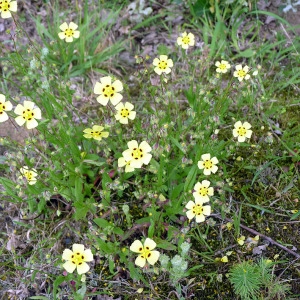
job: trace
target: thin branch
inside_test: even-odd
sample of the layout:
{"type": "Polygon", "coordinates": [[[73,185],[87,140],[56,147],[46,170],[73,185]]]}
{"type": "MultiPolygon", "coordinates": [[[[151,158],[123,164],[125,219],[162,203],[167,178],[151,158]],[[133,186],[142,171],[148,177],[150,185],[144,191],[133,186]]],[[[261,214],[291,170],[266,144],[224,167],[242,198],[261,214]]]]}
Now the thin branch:
{"type": "MultiPolygon", "coordinates": [[[[285,251],[294,256],[298,259],[300,259],[300,254],[297,253],[291,250],[286,247],[275,241],[271,238],[265,235],[260,233],[255,230],[248,227],[242,224],[240,224],[240,227],[246,230],[254,235],[257,235],[270,242],[271,244],[275,245],[285,251]]],[[[211,216],[216,217],[221,220],[225,220],[219,215],[213,215],[211,216]]],[[[233,223],[233,220],[229,218],[225,218],[226,221],[229,222],[233,223]]]]}

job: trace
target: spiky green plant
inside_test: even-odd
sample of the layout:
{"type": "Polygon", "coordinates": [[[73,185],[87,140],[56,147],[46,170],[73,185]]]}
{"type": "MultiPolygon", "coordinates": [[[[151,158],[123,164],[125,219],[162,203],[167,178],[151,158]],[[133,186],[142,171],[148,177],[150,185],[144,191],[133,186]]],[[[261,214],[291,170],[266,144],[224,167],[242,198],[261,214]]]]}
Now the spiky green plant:
{"type": "Polygon", "coordinates": [[[257,299],[258,294],[260,289],[262,285],[262,274],[259,267],[255,264],[248,261],[242,261],[244,262],[234,265],[230,270],[229,275],[229,279],[233,286],[236,294],[237,294],[244,300],[252,299],[253,300],[257,299]]]}

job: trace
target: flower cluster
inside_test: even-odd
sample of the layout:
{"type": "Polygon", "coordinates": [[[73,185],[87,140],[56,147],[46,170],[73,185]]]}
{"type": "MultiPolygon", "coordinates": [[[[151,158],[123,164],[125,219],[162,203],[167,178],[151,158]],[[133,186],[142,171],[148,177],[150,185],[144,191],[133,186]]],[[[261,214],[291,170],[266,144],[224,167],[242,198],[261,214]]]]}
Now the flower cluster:
{"type": "MultiPolygon", "coordinates": [[[[251,77],[249,73],[250,72],[250,68],[246,65],[244,67],[240,64],[239,64],[235,66],[235,72],[234,70],[233,76],[237,78],[240,82],[244,80],[249,80],[251,77]]],[[[222,62],[218,61],[215,64],[216,68],[217,66],[216,71],[218,73],[227,73],[231,67],[231,66],[227,61],[223,60],[220,61],[222,62]]],[[[258,73],[258,71],[256,69],[252,74],[252,76],[256,76],[258,73]]]]}
{"type": "Polygon", "coordinates": [[[120,93],[123,89],[123,85],[120,80],[111,81],[113,79],[109,76],[107,76],[100,78],[100,82],[96,82],[94,89],[94,93],[98,95],[97,100],[101,105],[106,106],[110,100],[110,102],[115,108],[117,112],[115,115],[116,120],[123,124],[128,124],[128,120],[134,120],[136,116],[136,112],[134,111],[134,107],[131,103],[127,102],[124,104],[119,102],[124,98],[120,93]]]}
{"type": "Polygon", "coordinates": [[[205,218],[205,216],[209,216],[211,213],[211,207],[208,205],[203,205],[204,203],[209,202],[209,196],[212,196],[214,193],[214,189],[210,186],[210,182],[206,180],[203,180],[202,183],[198,182],[196,184],[194,187],[194,191],[193,195],[195,199],[194,201],[190,201],[184,206],[188,209],[186,213],[189,220],[193,219],[195,217],[197,223],[202,222],[204,222],[205,218]]]}

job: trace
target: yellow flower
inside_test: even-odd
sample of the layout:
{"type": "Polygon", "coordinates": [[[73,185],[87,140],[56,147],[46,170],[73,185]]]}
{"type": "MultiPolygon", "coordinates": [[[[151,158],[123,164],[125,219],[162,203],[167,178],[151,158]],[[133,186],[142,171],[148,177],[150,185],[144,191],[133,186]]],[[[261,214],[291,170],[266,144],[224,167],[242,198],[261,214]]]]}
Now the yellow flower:
{"type": "Polygon", "coordinates": [[[246,138],[251,138],[252,132],[252,130],[250,130],[251,126],[248,122],[241,123],[243,122],[239,121],[234,124],[233,135],[234,137],[238,137],[238,142],[245,142],[246,138]]]}
{"type": "Polygon", "coordinates": [[[107,138],[109,136],[109,132],[103,132],[104,127],[97,125],[95,125],[91,128],[87,128],[84,130],[82,131],[86,134],[83,135],[84,137],[89,139],[92,138],[99,141],[103,138],[107,138]]]}
{"type": "Polygon", "coordinates": [[[125,150],[122,154],[124,158],[127,162],[130,161],[130,166],[133,168],[140,168],[144,164],[148,165],[152,157],[152,156],[149,152],[152,150],[150,146],[147,142],[143,141],[139,146],[136,140],[131,141],[127,143],[129,149],[125,150]]]}
{"type": "Polygon", "coordinates": [[[67,249],[66,248],[63,252],[62,259],[67,261],[63,264],[63,266],[67,272],[72,273],[77,267],[77,270],[78,274],[82,274],[88,272],[90,268],[88,264],[85,262],[89,262],[93,261],[93,255],[90,249],[88,249],[84,250],[84,245],[80,244],[73,244],[72,249],[73,250],[67,249]]]}
{"type": "Polygon", "coordinates": [[[6,0],[2,0],[1,2],[0,0],[0,7],[1,17],[4,18],[8,18],[12,17],[11,12],[16,12],[17,10],[17,1],[6,0]]]}
{"type": "Polygon", "coordinates": [[[212,173],[216,173],[218,169],[219,168],[215,165],[219,162],[217,158],[215,157],[214,156],[212,159],[210,154],[203,154],[201,157],[202,161],[198,161],[198,168],[200,169],[204,169],[203,173],[205,174],[203,175],[209,175],[212,173]]]}
{"type": "Polygon", "coordinates": [[[204,204],[204,202],[208,202],[209,200],[209,196],[211,196],[214,194],[214,190],[212,187],[208,187],[210,186],[210,182],[206,180],[203,180],[202,183],[198,182],[196,184],[194,187],[195,192],[193,194],[194,198],[197,199],[202,200],[204,204]]]}
{"type": "Polygon", "coordinates": [[[66,42],[73,42],[73,38],[79,38],[80,34],[81,33],[77,30],[76,30],[78,27],[79,26],[72,22],[69,23],[69,25],[65,22],[59,27],[62,32],[58,33],[58,35],[60,39],[65,39],[66,42]]]}
{"type": "Polygon", "coordinates": [[[132,160],[126,161],[124,157],[120,157],[118,160],[118,167],[121,167],[126,166],[125,169],[126,174],[128,172],[133,172],[134,170],[134,169],[131,165],[132,160]]]}
{"type": "Polygon", "coordinates": [[[195,199],[195,202],[191,201],[188,202],[185,207],[189,210],[186,213],[188,219],[191,220],[195,217],[197,223],[206,221],[205,220],[205,216],[209,216],[211,213],[211,207],[208,205],[203,206],[204,201],[200,199],[195,199]]]}
{"type": "Polygon", "coordinates": [[[223,256],[221,259],[221,262],[226,263],[228,262],[228,257],[227,256],[223,256]]]}
{"type": "Polygon", "coordinates": [[[133,120],[134,120],[136,116],[136,112],[132,110],[134,109],[134,107],[131,103],[127,102],[126,101],[125,105],[122,103],[120,103],[116,106],[115,107],[117,111],[117,113],[115,116],[116,120],[123,124],[128,124],[128,119],[133,120]]]}
{"type": "Polygon", "coordinates": [[[219,73],[226,73],[231,67],[231,66],[227,61],[221,60],[221,62],[217,61],[215,64],[216,68],[217,66],[216,72],[219,73]]]}
{"type": "Polygon", "coordinates": [[[238,244],[242,246],[243,245],[244,245],[245,240],[245,236],[242,236],[237,239],[238,244]]]}
{"type": "Polygon", "coordinates": [[[27,180],[29,185],[34,185],[37,181],[36,176],[37,178],[37,174],[38,175],[36,170],[35,169],[31,169],[31,171],[27,166],[23,166],[20,170],[21,175],[23,175],[20,177],[25,177],[27,180]]]}
{"type": "Polygon", "coordinates": [[[243,69],[242,65],[237,65],[236,68],[236,72],[235,70],[233,76],[236,77],[237,77],[240,82],[244,79],[247,80],[251,77],[250,76],[248,73],[249,72],[249,68],[246,64],[243,69]]]}
{"type": "Polygon", "coordinates": [[[11,111],[12,109],[12,105],[10,101],[5,101],[5,96],[2,94],[0,94],[0,123],[5,121],[8,120],[8,116],[6,112],[7,111],[11,111]]]}
{"type": "Polygon", "coordinates": [[[171,67],[173,67],[173,61],[166,56],[167,55],[160,55],[159,59],[157,58],[156,57],[153,61],[153,65],[155,66],[154,71],[159,75],[161,75],[163,73],[169,74],[171,71],[171,67]]]}
{"type": "Polygon", "coordinates": [[[141,254],[136,258],[135,263],[137,266],[144,267],[147,261],[150,265],[154,265],[157,261],[159,257],[160,253],[158,251],[154,251],[152,250],[156,247],[156,243],[152,240],[153,239],[147,238],[144,243],[144,246],[139,240],[135,240],[130,247],[130,250],[136,253],[137,253],[141,254]]]}
{"type": "Polygon", "coordinates": [[[188,49],[189,46],[194,46],[195,42],[195,38],[193,34],[192,33],[188,33],[188,34],[185,32],[181,34],[181,37],[178,37],[177,40],[177,44],[183,48],[184,49],[188,49]]]}
{"type": "Polygon", "coordinates": [[[105,76],[107,77],[103,77],[100,79],[100,83],[96,82],[94,89],[94,93],[101,95],[97,97],[97,101],[101,104],[105,106],[106,106],[110,99],[111,103],[115,106],[121,101],[123,97],[119,92],[123,90],[123,86],[121,82],[117,80],[112,83],[112,78],[109,76],[105,76]]]}
{"type": "Polygon", "coordinates": [[[34,103],[30,101],[24,101],[24,105],[18,104],[14,111],[19,116],[15,118],[16,123],[20,126],[24,125],[26,122],[26,125],[27,129],[31,129],[37,127],[38,125],[38,121],[37,123],[36,119],[41,119],[41,111],[38,107],[34,108],[34,103]]]}
{"type": "Polygon", "coordinates": [[[227,222],[226,225],[227,229],[230,231],[232,229],[233,225],[231,222],[227,222]]]}

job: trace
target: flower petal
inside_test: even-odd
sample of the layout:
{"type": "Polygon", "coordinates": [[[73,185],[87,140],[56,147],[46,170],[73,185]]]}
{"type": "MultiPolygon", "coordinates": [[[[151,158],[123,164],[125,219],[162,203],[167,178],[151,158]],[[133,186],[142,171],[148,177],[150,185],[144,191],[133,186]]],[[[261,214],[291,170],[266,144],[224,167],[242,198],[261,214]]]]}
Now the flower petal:
{"type": "Polygon", "coordinates": [[[153,239],[147,238],[144,243],[144,247],[147,248],[145,247],[149,247],[149,250],[152,250],[156,247],[156,243],[152,240],[153,239]]]}
{"type": "Polygon", "coordinates": [[[9,10],[15,12],[17,11],[17,1],[12,1],[8,4],[10,4],[10,6],[9,10]]]}
{"type": "Polygon", "coordinates": [[[136,140],[132,140],[128,142],[127,145],[129,149],[131,149],[138,148],[139,147],[137,141],[136,140]]]}
{"type": "Polygon", "coordinates": [[[207,216],[209,216],[211,213],[211,206],[207,205],[203,206],[203,214],[207,216]]]}
{"type": "Polygon", "coordinates": [[[202,186],[208,188],[210,186],[210,182],[207,180],[203,180],[202,182],[202,186]]]}
{"type": "Polygon", "coordinates": [[[72,42],[73,42],[73,37],[66,37],[65,41],[69,43],[72,42]]]}
{"type": "Polygon", "coordinates": [[[242,122],[240,121],[238,121],[234,124],[234,128],[238,128],[237,129],[242,126],[242,122]]]}
{"type": "Polygon", "coordinates": [[[58,35],[60,39],[64,39],[65,37],[65,33],[63,32],[59,32],[58,35]]]}
{"type": "Polygon", "coordinates": [[[27,109],[33,110],[35,104],[33,104],[35,103],[31,101],[27,101],[25,100],[23,104],[24,108],[27,109]]]}
{"type": "Polygon", "coordinates": [[[69,28],[67,23],[65,22],[59,26],[60,30],[64,31],[69,28]]]}
{"type": "Polygon", "coordinates": [[[74,264],[69,260],[63,264],[64,269],[69,273],[73,273],[76,268],[76,264],[74,264]]]}
{"type": "Polygon", "coordinates": [[[14,112],[15,114],[22,115],[23,114],[24,106],[23,106],[20,104],[18,104],[15,109],[14,112]]]}
{"type": "Polygon", "coordinates": [[[189,201],[186,205],[185,207],[190,210],[194,208],[195,204],[193,201],[189,201]]]}
{"type": "Polygon", "coordinates": [[[22,116],[19,116],[15,118],[16,123],[20,126],[23,126],[26,121],[22,116]]]}
{"type": "Polygon", "coordinates": [[[123,85],[120,80],[116,80],[112,85],[112,87],[114,87],[116,92],[119,92],[123,90],[123,85]]]}
{"type": "Polygon", "coordinates": [[[27,120],[26,125],[27,129],[32,129],[38,126],[38,122],[34,119],[30,119],[32,120],[27,120]]]}
{"type": "Polygon", "coordinates": [[[10,18],[12,16],[10,11],[3,11],[1,12],[1,16],[3,19],[10,18]]]}
{"type": "Polygon", "coordinates": [[[206,154],[201,155],[201,159],[204,161],[209,160],[211,159],[211,155],[208,153],[206,154]]]}
{"type": "Polygon", "coordinates": [[[147,261],[148,261],[150,265],[154,265],[158,260],[160,255],[159,251],[151,251],[151,253],[150,257],[147,257],[147,261]]]}
{"type": "Polygon", "coordinates": [[[190,220],[194,218],[195,216],[195,212],[194,214],[192,210],[187,210],[189,211],[186,211],[187,218],[190,220]]]}
{"type": "Polygon", "coordinates": [[[160,61],[158,58],[155,58],[153,61],[153,65],[155,66],[159,66],[158,65],[160,61]]]}
{"type": "Polygon", "coordinates": [[[76,30],[78,27],[78,25],[73,22],[70,22],[69,25],[69,29],[71,29],[76,30]]]}
{"type": "Polygon", "coordinates": [[[41,112],[40,108],[37,107],[32,110],[34,114],[34,118],[37,119],[41,119],[42,117],[41,116],[41,112]]]}
{"type": "Polygon", "coordinates": [[[128,102],[126,102],[124,107],[131,111],[132,110],[134,109],[134,105],[128,102]]]}
{"type": "Polygon", "coordinates": [[[152,149],[150,145],[145,141],[144,141],[140,144],[139,148],[143,150],[145,152],[150,152],[152,149]]]}
{"type": "Polygon", "coordinates": [[[144,248],[143,249],[143,244],[140,242],[142,241],[136,240],[131,244],[130,249],[130,250],[136,253],[142,253],[144,248]]]}
{"type": "Polygon", "coordinates": [[[205,221],[205,217],[202,213],[201,215],[196,215],[196,221],[197,223],[204,222],[205,221]]]}
{"type": "Polygon", "coordinates": [[[12,105],[10,101],[5,101],[7,102],[4,102],[6,112],[7,111],[13,110],[12,109],[12,105]]]}
{"type": "Polygon", "coordinates": [[[4,122],[8,120],[9,118],[6,112],[3,111],[1,115],[0,113],[0,122],[4,122]]]}
{"type": "Polygon", "coordinates": [[[216,157],[212,157],[214,158],[211,158],[211,162],[214,164],[218,164],[219,162],[217,158],[216,157]]]}
{"type": "Polygon", "coordinates": [[[98,96],[96,100],[97,100],[97,102],[104,106],[106,106],[109,100],[109,98],[104,96],[105,95],[101,95],[99,96],[98,96]]]}
{"type": "Polygon", "coordinates": [[[112,78],[110,76],[106,76],[101,78],[100,77],[100,82],[104,85],[111,85],[112,78]]]}
{"type": "Polygon", "coordinates": [[[246,122],[245,123],[244,121],[243,126],[245,129],[250,129],[252,127],[250,123],[246,122]]]}
{"type": "Polygon", "coordinates": [[[80,31],[74,31],[73,34],[74,39],[75,38],[79,38],[80,34],[80,31]]]}
{"type": "Polygon", "coordinates": [[[160,61],[167,61],[168,60],[168,56],[164,55],[160,55],[160,61]]]}
{"type": "Polygon", "coordinates": [[[118,160],[118,167],[122,167],[126,165],[127,163],[124,157],[120,157],[118,160]]]}
{"type": "Polygon", "coordinates": [[[93,261],[93,255],[90,249],[86,249],[85,251],[84,249],[84,261],[88,262],[93,261]]]}
{"type": "Polygon", "coordinates": [[[141,255],[140,255],[136,258],[135,263],[136,265],[141,267],[145,267],[144,266],[146,262],[146,259],[141,257],[141,255]]]}
{"type": "Polygon", "coordinates": [[[90,267],[87,263],[83,262],[81,265],[77,265],[77,271],[79,275],[82,274],[83,274],[89,271],[90,267]]]}
{"type": "Polygon", "coordinates": [[[72,257],[73,253],[70,249],[65,249],[63,252],[62,259],[67,260],[71,260],[71,255],[72,257]]]}
{"type": "Polygon", "coordinates": [[[83,253],[84,251],[84,245],[82,244],[73,244],[72,248],[73,252],[83,253]]]}
{"type": "Polygon", "coordinates": [[[114,106],[118,104],[123,98],[123,96],[119,93],[115,93],[112,98],[111,96],[110,99],[111,102],[114,106]]]}

